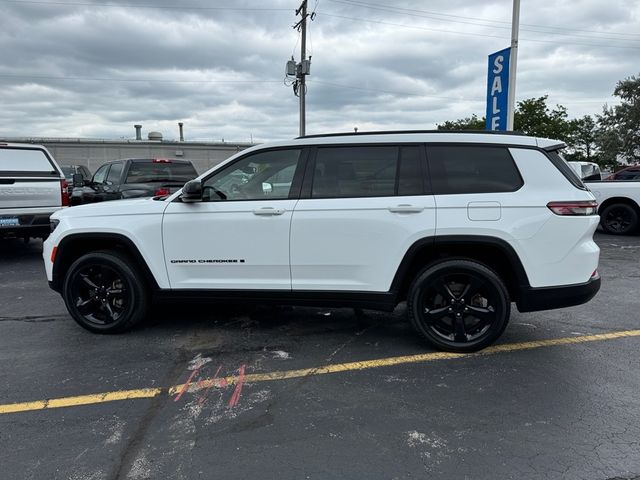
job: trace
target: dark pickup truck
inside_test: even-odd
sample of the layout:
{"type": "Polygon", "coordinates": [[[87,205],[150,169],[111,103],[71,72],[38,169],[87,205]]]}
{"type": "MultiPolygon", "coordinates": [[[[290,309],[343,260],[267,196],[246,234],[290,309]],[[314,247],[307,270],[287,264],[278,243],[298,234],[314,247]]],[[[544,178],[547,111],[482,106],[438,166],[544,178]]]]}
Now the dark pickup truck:
{"type": "Polygon", "coordinates": [[[101,166],[95,173],[90,181],[82,179],[80,175],[74,175],[74,186],[70,200],[71,206],[90,203],[129,198],[161,196],[168,195],[175,192],[188,181],[194,179],[198,175],[191,162],[184,160],[162,159],[126,159],[111,161],[101,166]]]}

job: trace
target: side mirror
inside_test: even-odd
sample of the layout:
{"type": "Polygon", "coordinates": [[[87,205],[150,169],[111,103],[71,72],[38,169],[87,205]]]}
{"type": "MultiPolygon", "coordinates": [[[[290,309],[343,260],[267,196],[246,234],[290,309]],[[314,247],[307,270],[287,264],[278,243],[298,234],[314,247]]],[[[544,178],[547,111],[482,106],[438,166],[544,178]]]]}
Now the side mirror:
{"type": "Polygon", "coordinates": [[[265,195],[267,194],[271,194],[273,191],[273,186],[272,184],[267,182],[263,182],[262,185],[262,190],[265,195]]]}
{"type": "Polygon", "coordinates": [[[183,202],[188,203],[198,202],[202,201],[202,184],[200,180],[191,180],[185,184],[182,190],[181,199],[183,202]]]}
{"type": "Polygon", "coordinates": [[[83,187],[85,186],[85,182],[83,177],[82,174],[76,173],[77,174],[73,174],[72,181],[73,186],[76,187],[83,187]]]}

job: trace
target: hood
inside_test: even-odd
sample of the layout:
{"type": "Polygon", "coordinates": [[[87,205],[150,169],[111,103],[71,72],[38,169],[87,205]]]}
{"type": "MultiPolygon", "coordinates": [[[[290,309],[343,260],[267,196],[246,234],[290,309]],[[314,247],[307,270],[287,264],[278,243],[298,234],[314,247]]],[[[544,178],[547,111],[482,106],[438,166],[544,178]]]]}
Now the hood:
{"type": "Polygon", "coordinates": [[[169,202],[154,200],[151,198],[135,198],[137,199],[118,200],[102,202],[70,207],[58,210],[50,217],[54,219],[70,218],[116,216],[159,214],[163,213],[169,202]]]}

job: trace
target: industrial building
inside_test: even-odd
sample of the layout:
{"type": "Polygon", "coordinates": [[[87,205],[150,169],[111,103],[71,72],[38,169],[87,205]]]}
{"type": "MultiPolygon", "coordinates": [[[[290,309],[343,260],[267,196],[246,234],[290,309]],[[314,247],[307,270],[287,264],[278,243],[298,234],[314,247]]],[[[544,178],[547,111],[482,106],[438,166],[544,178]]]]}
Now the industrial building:
{"type": "Polygon", "coordinates": [[[180,140],[165,140],[160,132],[149,132],[146,139],[142,139],[142,125],[135,125],[135,137],[131,139],[96,139],[74,138],[19,137],[0,137],[0,142],[13,143],[27,143],[44,145],[54,157],[59,164],[76,165],[86,165],[93,173],[102,164],[111,160],[129,158],[170,158],[189,160],[193,163],[197,171],[201,173],[238,152],[253,145],[249,143],[193,141],[184,141],[183,125],[179,124],[180,140]]]}

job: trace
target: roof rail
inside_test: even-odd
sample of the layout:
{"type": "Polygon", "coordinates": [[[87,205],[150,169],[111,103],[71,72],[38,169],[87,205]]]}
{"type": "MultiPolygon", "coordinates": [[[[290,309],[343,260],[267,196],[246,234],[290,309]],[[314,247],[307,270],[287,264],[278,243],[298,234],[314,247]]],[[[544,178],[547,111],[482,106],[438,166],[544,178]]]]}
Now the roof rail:
{"type": "Polygon", "coordinates": [[[480,134],[514,135],[521,136],[526,135],[521,132],[513,131],[502,131],[480,130],[391,130],[389,131],[377,131],[355,132],[347,132],[320,134],[308,135],[296,137],[296,139],[331,137],[349,136],[372,135],[401,134],[414,134],[437,133],[457,133],[480,134]]]}

